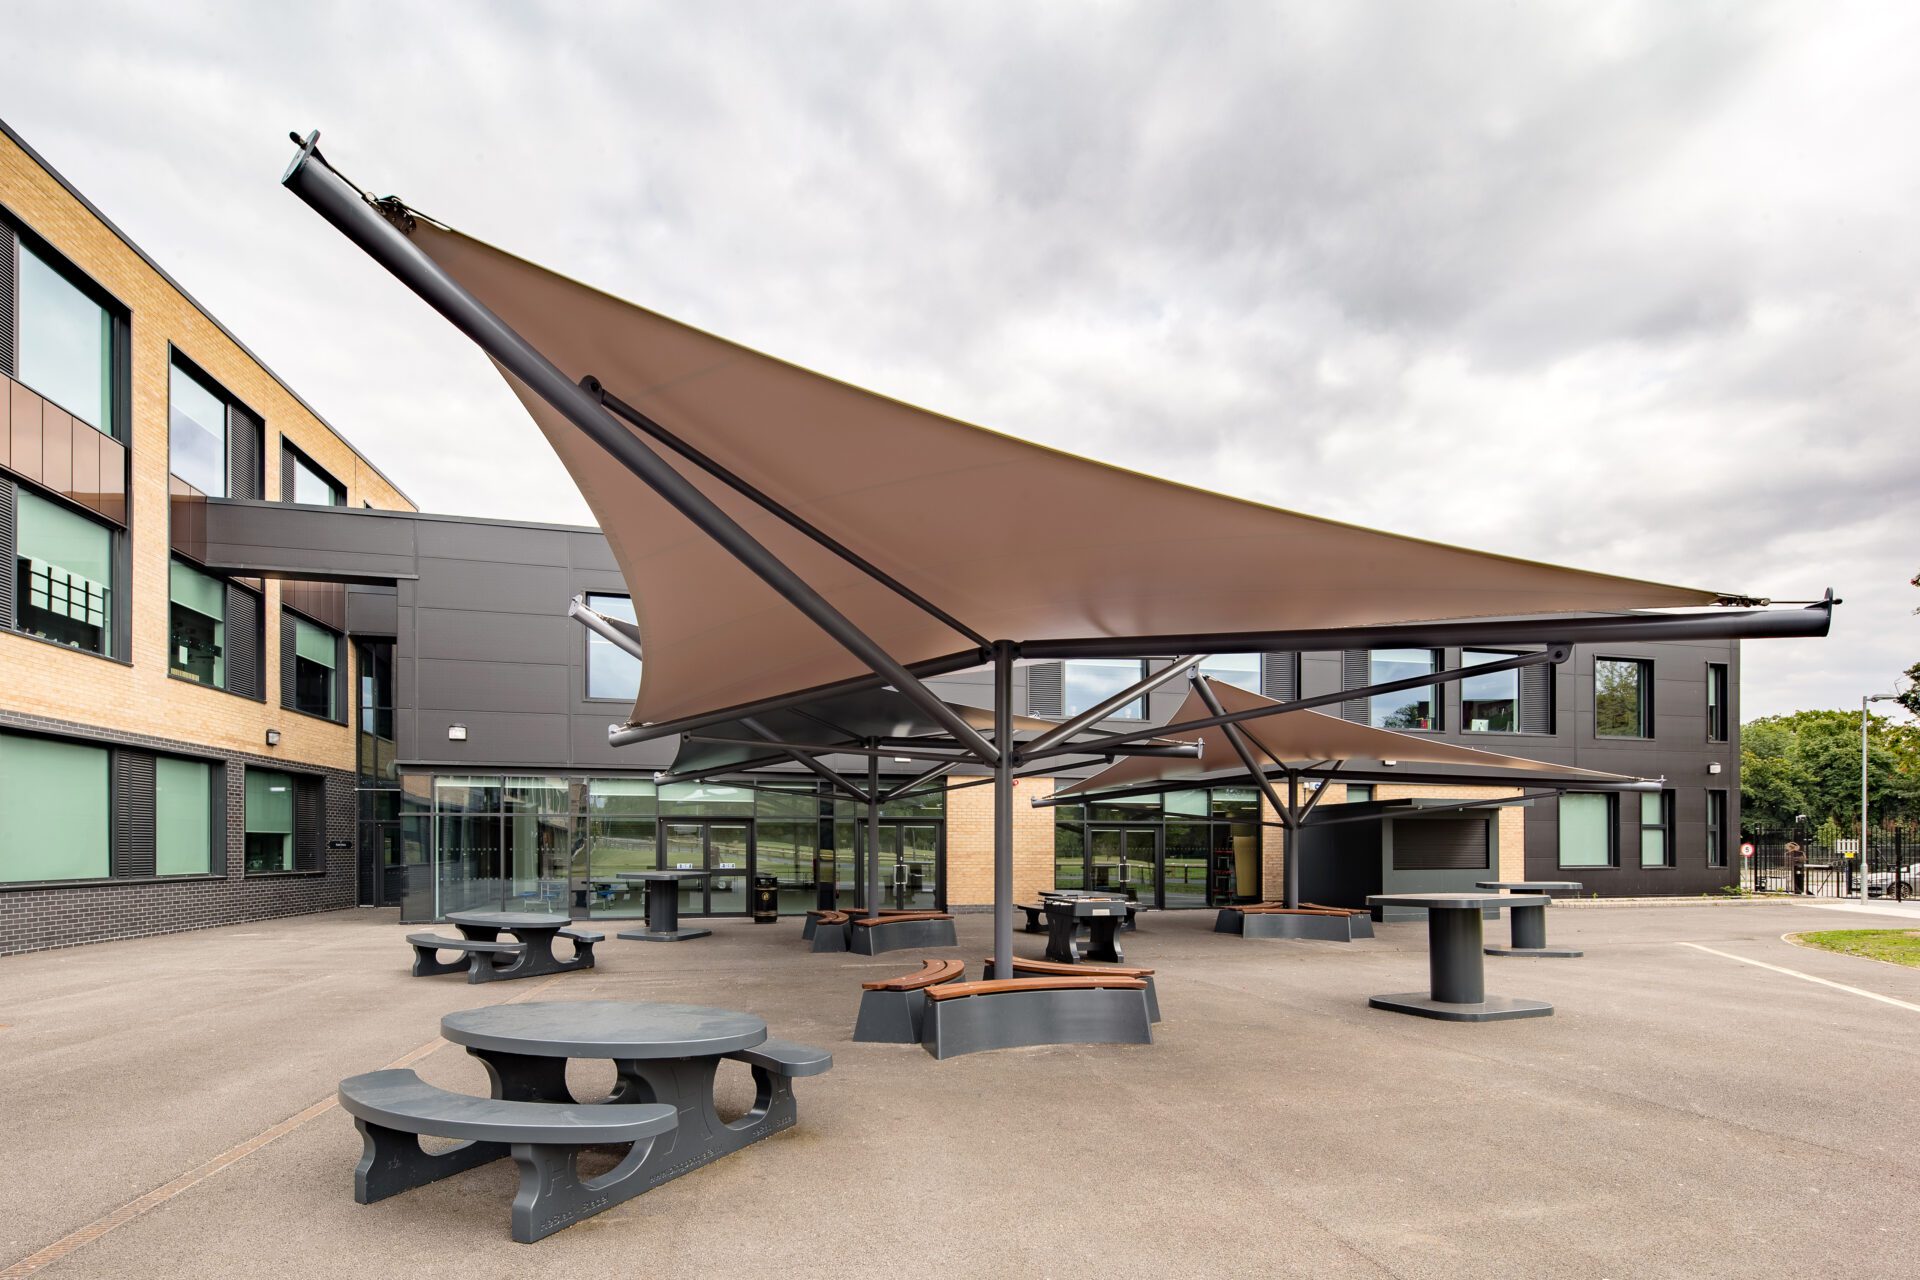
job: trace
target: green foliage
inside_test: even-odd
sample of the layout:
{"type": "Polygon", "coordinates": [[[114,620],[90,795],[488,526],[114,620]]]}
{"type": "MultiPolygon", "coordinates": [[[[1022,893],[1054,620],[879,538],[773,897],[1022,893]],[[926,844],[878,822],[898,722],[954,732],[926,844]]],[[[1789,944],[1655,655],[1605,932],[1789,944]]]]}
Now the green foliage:
{"type": "Polygon", "coordinates": [[[1920,931],[1900,930],[1831,930],[1790,935],[1790,940],[1803,945],[1856,956],[1916,967],[1920,967],[1920,931]]]}
{"type": "MultiPolygon", "coordinates": [[[[1759,719],[1742,726],[1742,824],[1750,828],[1793,826],[1796,815],[1806,814],[1814,825],[1834,824],[1843,831],[1858,831],[1860,795],[1860,714],[1856,711],[1821,710],[1759,719]]],[[[1920,728],[1873,714],[1869,720],[1868,779],[1874,823],[1920,821],[1920,728]]]]}

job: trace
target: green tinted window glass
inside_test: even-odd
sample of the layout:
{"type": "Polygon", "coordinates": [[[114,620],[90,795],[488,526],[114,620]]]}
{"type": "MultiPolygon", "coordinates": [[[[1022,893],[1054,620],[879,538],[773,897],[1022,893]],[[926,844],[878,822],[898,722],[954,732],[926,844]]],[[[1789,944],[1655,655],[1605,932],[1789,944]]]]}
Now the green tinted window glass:
{"type": "Polygon", "coordinates": [[[224,626],[225,588],[219,581],[175,560],[170,567],[169,661],[172,671],[215,687],[224,687],[224,626]]]}
{"type": "Polygon", "coordinates": [[[1256,822],[1260,820],[1260,807],[1258,793],[1252,788],[1227,787],[1214,789],[1212,793],[1212,813],[1215,818],[1256,822]]]}
{"type": "Polygon", "coordinates": [[[212,808],[212,767],[209,763],[162,756],[156,760],[156,875],[206,874],[211,866],[213,835],[212,808]]]}
{"type": "Polygon", "coordinates": [[[112,329],[108,313],[23,243],[19,251],[17,378],[69,413],[112,435],[112,329]]]}
{"type": "Polygon", "coordinates": [[[0,734],[0,881],[11,882],[102,878],[110,874],[108,752],[102,749],[45,739],[0,734]]]}
{"type": "Polygon", "coordinates": [[[652,817],[656,811],[655,785],[651,781],[638,779],[601,779],[589,780],[589,806],[594,813],[652,817]]]}
{"type": "Polygon", "coordinates": [[[16,495],[16,604],[18,628],[30,634],[92,652],[111,654],[112,534],[108,528],[23,490],[16,495]]]}
{"type": "Polygon", "coordinates": [[[658,789],[663,814],[682,816],[752,816],[754,811],[754,793],[749,789],[712,783],[672,783],[658,789]]]}
{"type": "Polygon", "coordinates": [[[1568,793],[1559,800],[1560,862],[1561,867],[1604,867],[1612,864],[1606,796],[1587,793],[1568,793]]]}
{"type": "Polygon", "coordinates": [[[336,636],[334,632],[295,617],[296,652],[299,657],[331,670],[336,666],[336,636]]]}
{"type": "Polygon", "coordinates": [[[293,870],[293,779],[285,773],[248,768],[245,777],[245,833],[246,871],[293,870]]]}
{"type": "Polygon", "coordinates": [[[1164,797],[1165,812],[1171,815],[1186,815],[1204,817],[1209,814],[1209,794],[1203,790],[1186,790],[1167,793],[1164,797]]]}
{"type": "Polygon", "coordinates": [[[818,818],[820,809],[819,800],[816,788],[810,782],[801,784],[765,786],[756,792],[756,815],[763,819],[780,819],[803,820],[818,818]]]}

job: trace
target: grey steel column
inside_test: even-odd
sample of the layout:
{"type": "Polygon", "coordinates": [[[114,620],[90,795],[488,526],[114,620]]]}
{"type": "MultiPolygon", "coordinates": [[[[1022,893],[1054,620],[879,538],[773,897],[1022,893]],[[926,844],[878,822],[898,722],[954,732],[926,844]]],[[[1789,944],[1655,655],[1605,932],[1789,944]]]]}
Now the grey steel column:
{"type": "MultiPolygon", "coordinates": [[[[1297,818],[1285,828],[1283,840],[1285,862],[1284,869],[1283,903],[1289,909],[1298,908],[1300,882],[1298,824],[1297,818]]],[[[1291,769],[1288,773],[1288,809],[1290,815],[1299,815],[1298,789],[1299,775],[1291,769]]]]}
{"type": "Polygon", "coordinates": [[[870,917],[878,917],[880,913],[879,836],[879,756],[870,756],[868,761],[867,796],[867,912],[870,917]]]}
{"type": "Polygon", "coordinates": [[[1008,641],[997,641],[993,647],[994,687],[994,744],[998,752],[994,765],[994,916],[993,925],[995,978],[1012,979],[1014,958],[1012,792],[1013,765],[1011,700],[1012,694],[1013,647],[1008,641]]]}
{"type": "Polygon", "coordinates": [[[1483,913],[1479,905],[1464,909],[1430,908],[1428,912],[1430,959],[1430,993],[1434,1000],[1458,1004],[1479,1004],[1485,1001],[1483,946],[1483,913]]]}

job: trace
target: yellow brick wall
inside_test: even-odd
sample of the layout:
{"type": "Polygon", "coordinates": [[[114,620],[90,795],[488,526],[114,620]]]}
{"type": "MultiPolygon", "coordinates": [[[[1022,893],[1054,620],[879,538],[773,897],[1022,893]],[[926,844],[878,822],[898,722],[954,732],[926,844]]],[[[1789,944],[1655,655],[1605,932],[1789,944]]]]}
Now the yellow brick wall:
{"type": "MultiPolygon", "coordinates": [[[[948,900],[949,906],[986,905],[993,902],[993,787],[976,786],[948,792],[946,843],[947,854],[948,900]]],[[[1015,780],[1013,813],[1014,857],[1014,892],[1016,901],[1034,901],[1041,889],[1053,887],[1054,810],[1030,805],[1033,796],[1052,794],[1054,779],[1028,778],[1015,780]]]]}
{"type": "Polygon", "coordinates": [[[268,582],[265,618],[265,705],[168,676],[168,395],[171,343],[265,422],[265,493],[278,498],[280,441],[289,439],[346,486],[349,505],[411,510],[413,504],[7,137],[0,134],[0,202],[130,311],[132,395],[131,468],[131,667],[0,631],[0,707],[223,748],[276,755],[290,761],[352,768],[351,732],[344,727],[279,708],[279,585],[268,582]],[[283,734],[278,749],[265,748],[265,730],[272,726],[283,734]]]}

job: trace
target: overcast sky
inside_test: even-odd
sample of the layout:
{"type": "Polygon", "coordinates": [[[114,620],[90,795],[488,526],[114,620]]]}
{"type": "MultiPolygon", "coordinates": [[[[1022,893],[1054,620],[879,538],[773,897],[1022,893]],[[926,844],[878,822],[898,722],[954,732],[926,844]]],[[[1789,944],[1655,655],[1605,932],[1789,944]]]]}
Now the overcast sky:
{"type": "Polygon", "coordinates": [[[591,518],[562,469],[480,354],[278,186],[293,130],[322,129],[324,150],[350,178],[511,250],[708,329],[860,384],[1041,442],[1262,501],[1464,545],[1717,589],[1800,600],[1830,585],[1846,599],[1830,639],[1745,646],[1744,714],[1855,704],[1920,657],[1920,451],[1914,418],[1920,399],[1920,6],[1833,3],[1461,4],[623,4],[99,4],[9,3],[0,114],[427,510],[584,522],[591,518]]]}

